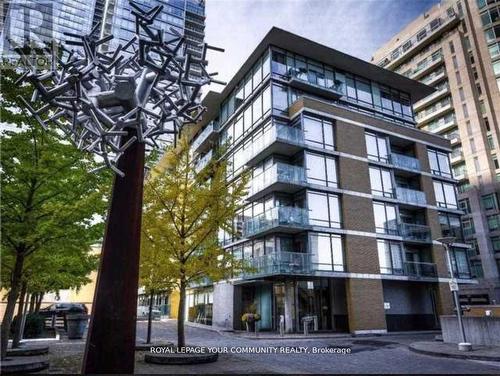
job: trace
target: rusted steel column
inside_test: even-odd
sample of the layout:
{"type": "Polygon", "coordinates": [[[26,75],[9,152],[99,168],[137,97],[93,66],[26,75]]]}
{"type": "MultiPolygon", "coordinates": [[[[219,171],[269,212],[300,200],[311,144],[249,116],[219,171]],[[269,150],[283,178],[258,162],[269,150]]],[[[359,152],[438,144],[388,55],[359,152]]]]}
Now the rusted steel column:
{"type": "MultiPolygon", "coordinates": [[[[103,373],[133,373],[135,356],[137,300],[140,247],[140,235],[142,210],[145,144],[136,142],[124,152],[118,163],[118,168],[125,173],[124,177],[115,176],[111,201],[106,225],[106,229],[93,304],[82,369],[82,374],[103,373]]],[[[124,142],[135,135],[135,130],[130,130],[124,142]]]]}

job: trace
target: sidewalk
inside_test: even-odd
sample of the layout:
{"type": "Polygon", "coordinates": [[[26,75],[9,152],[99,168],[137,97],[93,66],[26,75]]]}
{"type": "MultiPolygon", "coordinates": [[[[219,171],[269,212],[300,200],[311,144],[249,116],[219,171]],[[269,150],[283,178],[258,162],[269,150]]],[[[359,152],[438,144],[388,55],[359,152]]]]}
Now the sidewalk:
{"type": "Polygon", "coordinates": [[[463,359],[468,359],[500,362],[500,346],[489,346],[473,345],[471,351],[467,352],[459,351],[456,344],[450,343],[446,343],[435,341],[423,341],[419,342],[415,342],[409,345],[410,351],[427,355],[463,359]]]}

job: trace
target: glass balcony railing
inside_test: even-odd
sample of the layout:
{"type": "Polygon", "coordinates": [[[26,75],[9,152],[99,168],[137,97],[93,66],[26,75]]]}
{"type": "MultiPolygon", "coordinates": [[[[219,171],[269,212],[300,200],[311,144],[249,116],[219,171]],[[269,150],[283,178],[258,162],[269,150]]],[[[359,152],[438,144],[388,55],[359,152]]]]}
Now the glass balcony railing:
{"type": "Polygon", "coordinates": [[[396,196],[398,200],[411,204],[426,205],[426,197],[424,192],[407,188],[397,187],[396,190],[396,196]]]}
{"type": "Polygon", "coordinates": [[[209,162],[212,158],[213,154],[212,150],[211,150],[200,159],[198,161],[195,166],[195,170],[196,172],[200,172],[202,169],[206,167],[209,162]]]}
{"type": "Polygon", "coordinates": [[[400,154],[392,153],[391,156],[391,163],[396,166],[399,167],[416,171],[420,171],[420,163],[418,159],[416,158],[400,154]]]}
{"type": "Polygon", "coordinates": [[[457,242],[463,242],[464,236],[463,238],[462,228],[459,226],[451,226],[443,224],[442,223],[441,228],[442,237],[453,237],[455,238],[457,242]]]}
{"type": "Polygon", "coordinates": [[[260,276],[286,274],[310,274],[312,270],[311,267],[311,253],[288,252],[278,251],[279,252],[274,252],[261,256],[252,258],[248,262],[248,266],[254,270],[243,273],[242,278],[254,278],[260,276]]]}
{"type": "Polygon", "coordinates": [[[272,127],[268,131],[264,133],[262,139],[257,142],[252,143],[251,149],[248,150],[247,161],[253,158],[259,154],[265,149],[275,142],[280,141],[286,143],[297,145],[303,145],[305,142],[305,138],[304,133],[302,129],[285,125],[284,124],[274,123],[272,127]]]}
{"type": "Polygon", "coordinates": [[[192,143],[192,150],[197,150],[209,137],[211,135],[218,131],[219,127],[217,123],[213,121],[209,123],[192,143]]]}
{"type": "Polygon", "coordinates": [[[275,164],[256,177],[251,182],[249,192],[249,196],[252,196],[261,191],[265,188],[275,183],[286,183],[294,185],[304,185],[306,182],[306,173],[304,168],[300,166],[296,166],[283,163],[275,163],[275,164]]]}
{"type": "Polygon", "coordinates": [[[437,277],[437,273],[436,264],[432,263],[420,262],[412,262],[406,261],[404,263],[405,275],[412,277],[437,277]]]}
{"type": "Polygon", "coordinates": [[[323,90],[327,90],[333,92],[337,95],[342,96],[345,92],[345,86],[343,82],[336,80],[332,78],[328,78],[322,73],[311,69],[309,70],[305,69],[289,68],[288,75],[291,79],[295,78],[303,82],[317,87],[323,90]]]}
{"type": "Polygon", "coordinates": [[[309,221],[308,210],[302,208],[282,206],[283,207],[274,207],[259,215],[244,222],[243,231],[243,235],[246,237],[254,235],[279,226],[294,227],[300,228],[309,226],[309,221]]]}
{"type": "Polygon", "coordinates": [[[429,226],[423,225],[414,224],[406,223],[402,223],[400,226],[400,234],[404,240],[424,242],[431,242],[431,235],[429,226]]]}

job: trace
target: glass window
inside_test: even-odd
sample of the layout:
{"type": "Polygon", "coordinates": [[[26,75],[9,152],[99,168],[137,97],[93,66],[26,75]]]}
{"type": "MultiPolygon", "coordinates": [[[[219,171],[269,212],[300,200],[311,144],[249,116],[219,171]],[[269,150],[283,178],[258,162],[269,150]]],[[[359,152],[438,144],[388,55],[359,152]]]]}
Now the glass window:
{"type": "Polygon", "coordinates": [[[497,209],[497,203],[496,196],[493,192],[492,194],[484,195],[482,196],[481,201],[482,205],[484,210],[490,210],[497,209]]]}
{"type": "Polygon", "coordinates": [[[370,166],[369,171],[371,187],[371,191],[373,195],[377,195],[385,197],[394,197],[394,193],[391,174],[390,170],[380,168],[372,166],[370,166]]]}
{"type": "Polygon", "coordinates": [[[262,98],[263,102],[262,107],[262,111],[264,115],[270,110],[271,106],[271,90],[270,86],[267,86],[265,90],[263,91],[262,98]]]}
{"type": "Polygon", "coordinates": [[[340,209],[338,197],[335,195],[309,191],[307,194],[309,217],[309,221],[311,225],[340,228],[340,209]]]}
{"type": "Polygon", "coordinates": [[[455,188],[452,184],[439,181],[433,181],[436,199],[438,206],[443,207],[449,208],[456,209],[458,208],[455,190],[455,188]]]}
{"type": "Polygon", "coordinates": [[[258,95],[260,96],[255,97],[253,103],[252,102],[253,124],[262,118],[262,95],[258,95]]]}
{"type": "Polygon", "coordinates": [[[314,184],[318,184],[328,186],[337,186],[337,180],[335,160],[332,158],[321,155],[314,154],[310,153],[306,153],[307,182],[314,184]]]}
{"type": "Polygon", "coordinates": [[[367,153],[368,159],[382,162],[387,163],[389,162],[389,152],[386,139],[384,136],[380,136],[370,133],[365,133],[365,137],[367,149],[367,153]]]}
{"type": "Polygon", "coordinates": [[[272,51],[272,72],[281,75],[286,75],[287,73],[286,58],[285,54],[282,53],[277,51],[272,51]]]}
{"type": "Polygon", "coordinates": [[[381,233],[394,235],[398,235],[398,226],[397,219],[396,206],[395,205],[379,202],[373,202],[373,208],[375,220],[376,232],[381,233]]]}
{"type": "Polygon", "coordinates": [[[440,152],[432,149],[428,149],[428,155],[431,171],[435,175],[443,176],[447,177],[451,177],[451,170],[448,155],[448,153],[440,152]]]}
{"type": "Polygon", "coordinates": [[[373,104],[372,96],[371,92],[370,83],[368,82],[357,78],[356,80],[357,98],[358,100],[371,104],[373,104]]]}
{"type": "Polygon", "coordinates": [[[403,274],[404,271],[403,266],[403,261],[401,245],[399,243],[382,240],[378,240],[377,243],[380,271],[383,274],[403,274]]]}
{"type": "Polygon", "coordinates": [[[346,76],[347,96],[350,98],[356,99],[356,90],[354,78],[351,76],[346,75],[346,76]]]}
{"type": "Polygon", "coordinates": [[[495,231],[499,229],[500,229],[500,215],[498,214],[493,215],[487,216],[488,227],[490,231],[495,231]]]}
{"type": "Polygon", "coordinates": [[[494,236],[496,237],[491,237],[492,247],[493,247],[493,251],[497,253],[500,252],[500,236],[494,236]]]}
{"type": "Polygon", "coordinates": [[[279,85],[273,84],[272,89],[272,96],[273,108],[279,110],[280,113],[286,113],[288,108],[288,99],[287,88],[279,85]]]}
{"type": "Polygon", "coordinates": [[[307,142],[316,146],[321,146],[323,143],[323,128],[321,120],[305,116],[303,119],[304,130],[306,142],[307,142]]]}
{"type": "Polygon", "coordinates": [[[267,51],[263,59],[262,70],[262,76],[264,80],[269,74],[270,72],[270,55],[267,51]]]}
{"type": "Polygon", "coordinates": [[[311,250],[313,269],[317,270],[332,271],[344,271],[344,261],[342,239],[339,235],[320,233],[311,233],[310,238],[311,250]]]}

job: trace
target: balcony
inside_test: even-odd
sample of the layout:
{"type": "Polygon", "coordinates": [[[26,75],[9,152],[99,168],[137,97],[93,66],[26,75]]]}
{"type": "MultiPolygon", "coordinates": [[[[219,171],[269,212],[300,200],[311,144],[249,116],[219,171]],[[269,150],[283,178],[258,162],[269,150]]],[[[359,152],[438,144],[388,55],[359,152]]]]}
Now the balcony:
{"type": "Polygon", "coordinates": [[[429,86],[433,86],[433,85],[447,77],[446,71],[443,69],[437,70],[439,71],[434,72],[420,81],[420,82],[425,84],[429,86]]]}
{"type": "Polygon", "coordinates": [[[414,205],[427,205],[425,193],[421,191],[406,188],[398,187],[396,189],[396,195],[397,199],[403,202],[414,205]]]}
{"type": "Polygon", "coordinates": [[[308,71],[305,69],[290,68],[288,72],[289,80],[288,82],[291,87],[301,90],[323,97],[330,99],[337,99],[343,96],[345,91],[344,84],[338,80],[334,80],[332,84],[328,83],[325,77],[313,71],[308,71]]]}
{"type": "Polygon", "coordinates": [[[199,173],[202,169],[206,167],[209,162],[212,158],[213,154],[213,151],[211,150],[200,159],[198,161],[195,166],[195,171],[199,173]]]}
{"type": "Polygon", "coordinates": [[[261,174],[252,180],[247,200],[252,201],[260,198],[271,192],[276,191],[287,193],[295,193],[304,187],[307,181],[305,169],[300,166],[296,166],[283,163],[276,163],[261,174]]]}
{"type": "Polygon", "coordinates": [[[206,151],[211,147],[212,143],[217,138],[219,127],[217,122],[211,121],[203,130],[193,141],[191,146],[191,150],[195,152],[202,153],[206,151]]]}
{"type": "Polygon", "coordinates": [[[458,131],[453,131],[453,132],[442,136],[449,140],[452,145],[454,145],[461,142],[460,136],[458,131]]]}
{"type": "Polygon", "coordinates": [[[299,128],[287,126],[283,124],[275,123],[263,136],[263,138],[252,144],[249,150],[246,164],[249,166],[253,166],[267,157],[272,154],[279,154],[288,156],[292,156],[304,148],[305,144],[304,139],[304,132],[299,128]]]}
{"type": "Polygon", "coordinates": [[[451,115],[453,116],[447,116],[444,118],[439,119],[438,121],[434,121],[428,124],[427,125],[426,130],[433,133],[438,133],[438,134],[449,129],[449,128],[456,127],[457,125],[456,118],[454,114],[451,115]]]}
{"type": "Polygon", "coordinates": [[[420,127],[423,124],[427,123],[439,117],[452,110],[453,110],[453,105],[450,99],[437,103],[429,108],[418,113],[415,119],[420,127]]]}
{"type": "Polygon", "coordinates": [[[403,238],[404,241],[415,242],[422,242],[431,243],[431,235],[429,226],[407,223],[401,223],[400,226],[400,234],[403,238]]]}
{"type": "MultiPolygon", "coordinates": [[[[460,22],[460,18],[455,14],[439,20],[439,24],[434,27],[430,26],[426,28],[426,32],[424,36],[418,39],[416,34],[409,39],[412,43],[411,47],[400,53],[395,56],[390,54],[380,59],[384,64],[383,66],[387,69],[392,70],[411,57],[415,56],[423,48],[441,36],[446,31],[452,28],[460,22]]],[[[406,43],[405,41],[401,46],[406,43]]]]}
{"type": "Polygon", "coordinates": [[[247,279],[266,276],[279,275],[296,275],[311,274],[311,253],[287,252],[280,251],[253,258],[247,264],[254,270],[243,273],[242,278],[247,279]]]}
{"type": "Polygon", "coordinates": [[[433,69],[439,65],[444,61],[442,54],[437,54],[426,59],[425,63],[424,63],[420,65],[410,74],[409,78],[416,80],[417,80],[425,74],[433,69]]]}
{"type": "Polygon", "coordinates": [[[243,235],[246,237],[251,237],[257,235],[262,235],[274,231],[290,233],[297,233],[309,227],[308,210],[300,208],[283,206],[281,207],[275,207],[268,210],[262,214],[248,220],[244,222],[243,231],[243,235]]]}
{"type": "Polygon", "coordinates": [[[392,153],[390,157],[390,160],[393,165],[400,168],[407,169],[415,171],[420,171],[420,164],[419,160],[413,157],[408,156],[401,154],[392,153]]]}
{"type": "Polygon", "coordinates": [[[421,100],[415,103],[413,107],[414,111],[417,111],[424,107],[429,105],[440,99],[442,99],[445,95],[449,94],[449,86],[450,85],[446,84],[436,90],[437,91],[421,100]]]}
{"type": "Polygon", "coordinates": [[[450,163],[453,164],[462,161],[464,156],[463,151],[460,149],[459,149],[452,151],[452,153],[450,155],[450,163]]]}
{"type": "Polygon", "coordinates": [[[433,278],[437,277],[437,273],[436,264],[432,263],[420,262],[413,262],[405,261],[404,264],[404,270],[406,276],[419,278],[422,277],[428,277],[433,278]]]}

